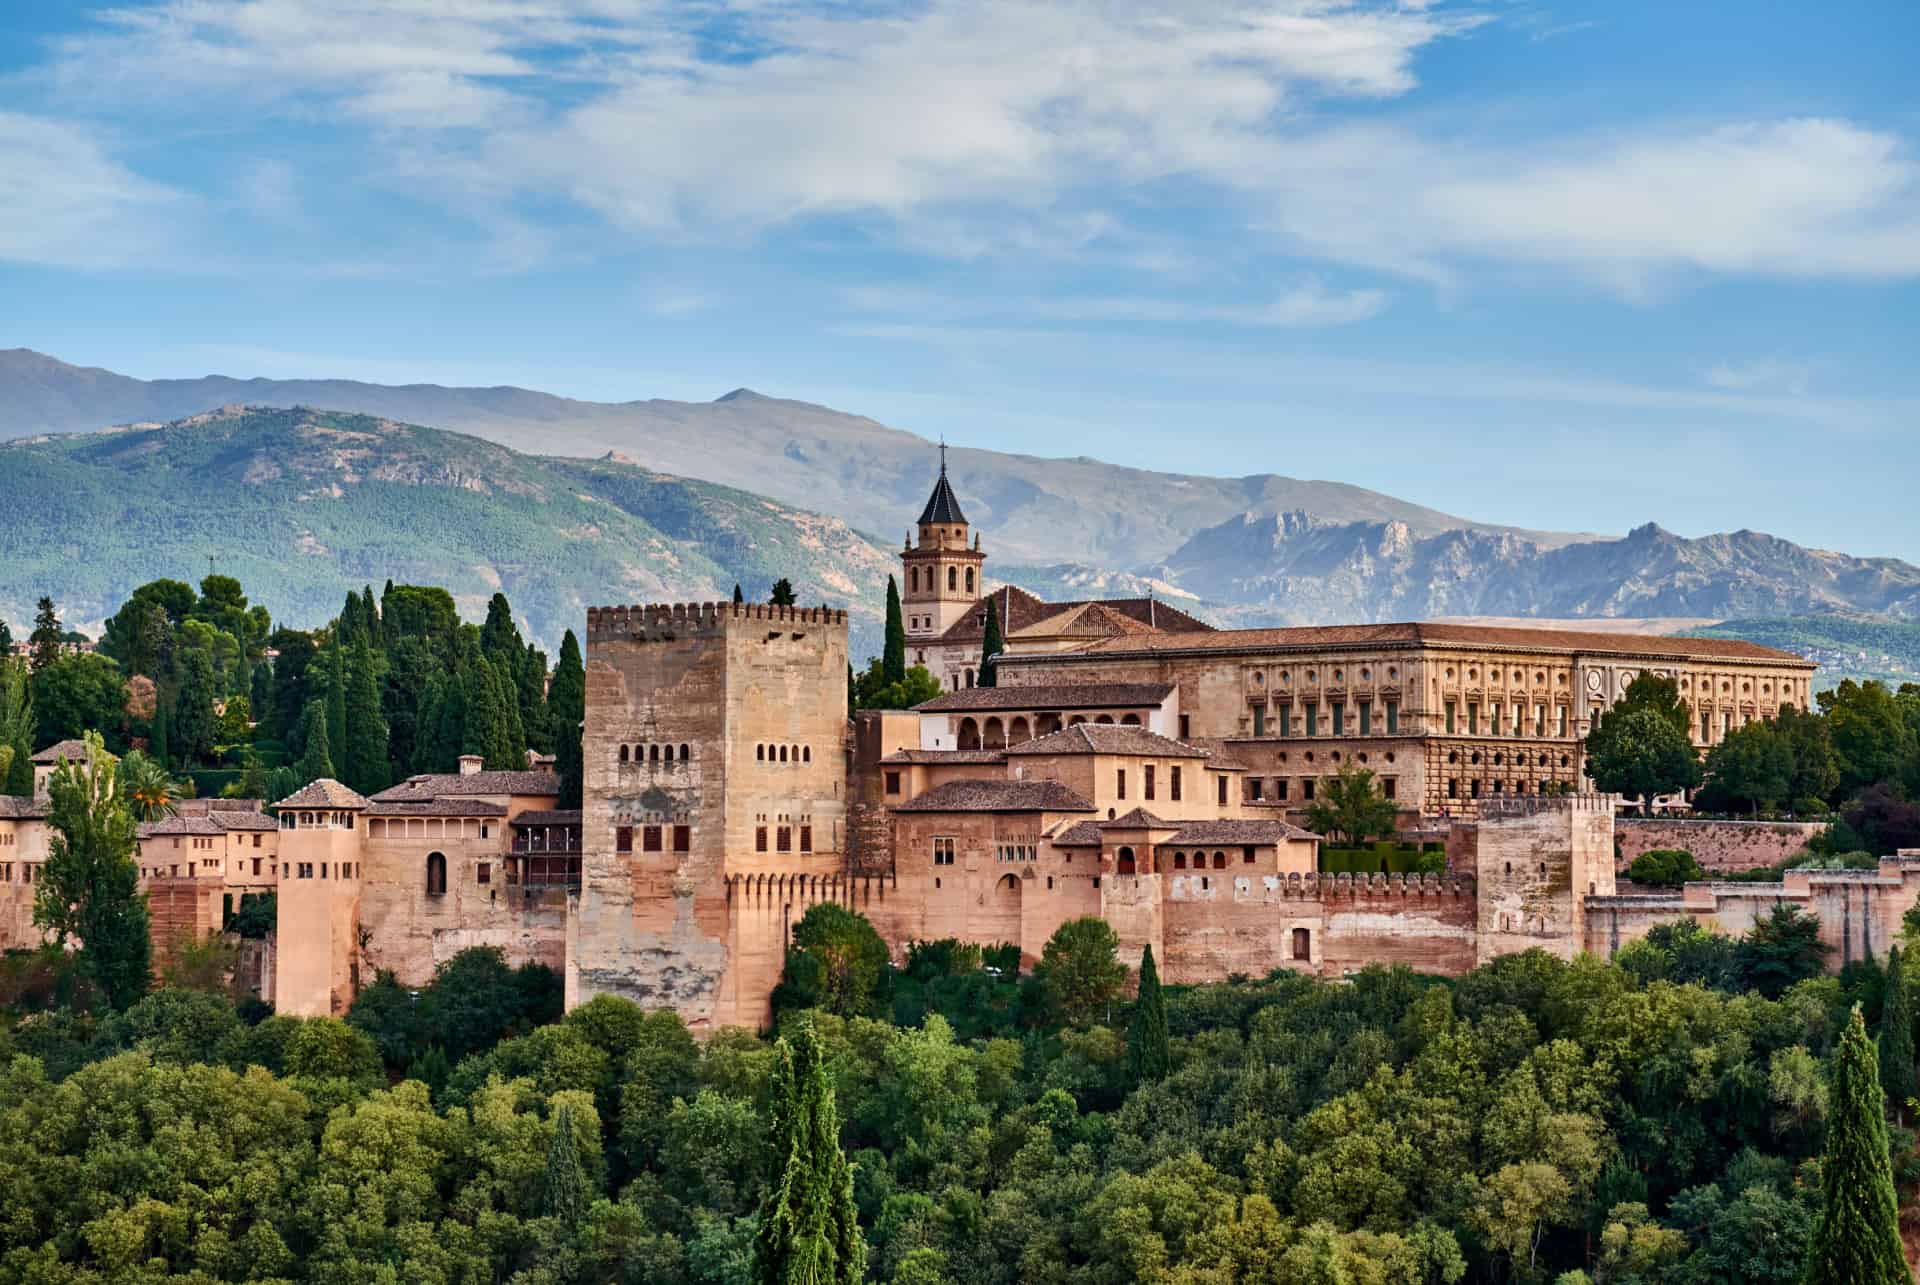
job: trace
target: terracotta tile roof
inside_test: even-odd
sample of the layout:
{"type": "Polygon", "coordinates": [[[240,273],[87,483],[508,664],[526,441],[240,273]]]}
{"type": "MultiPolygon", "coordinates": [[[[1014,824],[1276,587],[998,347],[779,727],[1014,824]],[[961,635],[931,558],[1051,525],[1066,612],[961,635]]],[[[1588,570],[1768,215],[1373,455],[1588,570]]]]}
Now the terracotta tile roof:
{"type": "Polygon", "coordinates": [[[1099,846],[1103,841],[1103,835],[1100,827],[1101,823],[1093,821],[1080,821],[1072,824],[1049,840],[1055,846],[1099,846]]]}
{"type": "Polygon", "coordinates": [[[405,801],[382,801],[376,798],[366,808],[367,815],[374,817],[502,817],[506,815],[506,805],[472,797],[444,797],[427,800],[405,801]]]}
{"type": "Polygon", "coordinates": [[[521,812],[511,820],[510,824],[516,827],[547,825],[578,825],[582,823],[583,812],[579,809],[562,809],[560,810],[529,810],[521,812]]]}
{"type": "Polygon", "coordinates": [[[275,805],[279,808],[364,809],[368,807],[368,800],[338,781],[330,778],[320,778],[275,805]]]}
{"type": "Polygon", "coordinates": [[[1080,723],[1045,736],[1010,747],[1004,752],[1010,756],[1029,755],[1116,754],[1176,758],[1208,758],[1207,752],[1140,727],[1106,724],[1080,723]]]}
{"type": "Polygon", "coordinates": [[[255,811],[245,812],[218,810],[209,814],[208,818],[215,826],[224,831],[270,831],[278,828],[278,822],[276,818],[263,812],[255,811]]]}
{"type": "Polygon", "coordinates": [[[180,836],[221,836],[227,832],[205,815],[179,815],[152,822],[141,822],[136,827],[136,837],[143,840],[157,837],[180,836]]]}
{"type": "Polygon", "coordinates": [[[1059,683],[1001,687],[974,687],[946,693],[914,708],[918,713],[1002,710],[1047,710],[1077,708],[1120,708],[1158,706],[1175,690],[1174,685],[1155,683],[1059,683]]]}
{"type": "Polygon", "coordinates": [[[1216,820],[1184,823],[1172,838],[1163,842],[1160,846],[1237,845],[1270,845],[1293,839],[1318,839],[1318,835],[1283,821],[1268,819],[1220,819],[1216,820]]]}
{"type": "Polygon", "coordinates": [[[1203,750],[1207,753],[1211,765],[1226,770],[1251,771],[1251,765],[1240,756],[1237,746],[1225,739],[1193,737],[1188,739],[1186,743],[1203,750]]]}
{"type": "MultiPolygon", "coordinates": [[[[1017,586],[1002,585],[989,595],[996,603],[1004,636],[1034,629],[1034,637],[1045,633],[1033,628],[1042,622],[1063,616],[1078,608],[1097,606],[1104,610],[1096,619],[1107,627],[1118,628],[1106,613],[1135,623],[1152,632],[1199,632],[1213,630],[1206,622],[1156,599],[1147,597],[1135,598],[1048,602],[1017,586]]],[[[943,645],[982,641],[984,634],[984,614],[987,599],[982,597],[939,637],[943,645]]],[[[1098,630],[1102,624],[1086,623],[1084,627],[1098,630]]]]}
{"type": "Polygon", "coordinates": [[[895,807],[896,812],[1090,812],[1096,810],[1091,802],[1061,783],[1053,781],[962,780],[945,783],[895,807]]]}
{"type": "Polygon", "coordinates": [[[1005,762],[1005,752],[1001,750],[945,750],[907,749],[897,751],[882,758],[880,762],[888,764],[996,764],[1005,762]]]}
{"type": "Polygon", "coordinates": [[[44,819],[48,816],[50,805],[47,800],[16,796],[0,795],[0,819],[21,820],[44,819]]]}
{"type": "Polygon", "coordinates": [[[49,746],[32,755],[31,762],[35,764],[46,765],[56,764],[62,760],[83,764],[86,760],[86,741],[75,739],[66,739],[49,746]]]}
{"type": "Polygon", "coordinates": [[[449,797],[481,795],[536,796],[558,796],[560,788],[559,776],[551,771],[482,771],[464,775],[456,773],[418,775],[373,796],[376,802],[410,802],[449,797]]]}
{"type": "Polygon", "coordinates": [[[1740,640],[1621,634],[1601,631],[1473,625],[1437,621],[1179,632],[1121,636],[1093,642],[1069,652],[1006,656],[1007,663],[1030,664],[1088,656],[1160,652],[1313,650],[1335,647],[1410,646],[1504,647],[1528,650],[1711,660],[1749,660],[1813,665],[1799,655],[1740,640]]]}
{"type": "Polygon", "coordinates": [[[1089,602],[1070,607],[1041,619],[1008,635],[1012,639],[1043,638],[1077,638],[1090,640],[1114,636],[1152,633],[1152,627],[1102,603],[1089,602]]]}
{"type": "Polygon", "coordinates": [[[1137,807],[1112,820],[1098,823],[1102,829],[1177,829],[1177,823],[1166,822],[1143,807],[1137,807]]]}

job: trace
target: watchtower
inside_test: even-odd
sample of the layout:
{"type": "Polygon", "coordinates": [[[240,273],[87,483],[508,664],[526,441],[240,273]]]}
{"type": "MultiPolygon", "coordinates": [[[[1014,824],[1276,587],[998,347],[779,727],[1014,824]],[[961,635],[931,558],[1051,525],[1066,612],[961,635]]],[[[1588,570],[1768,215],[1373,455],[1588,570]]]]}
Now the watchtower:
{"type": "Polygon", "coordinates": [[[940,474],[919,519],[917,545],[910,536],[901,554],[905,572],[903,606],[909,641],[937,638],[962,617],[984,593],[982,566],[985,560],[948,480],[945,444],[941,444],[940,474]]]}

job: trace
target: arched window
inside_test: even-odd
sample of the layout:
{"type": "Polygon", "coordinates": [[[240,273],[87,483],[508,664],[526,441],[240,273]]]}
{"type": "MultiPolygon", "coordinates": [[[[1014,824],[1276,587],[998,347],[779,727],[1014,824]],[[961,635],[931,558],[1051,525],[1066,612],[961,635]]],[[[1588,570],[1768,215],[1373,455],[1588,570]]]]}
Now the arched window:
{"type": "Polygon", "coordinates": [[[779,749],[779,761],[784,763],[788,761],[788,747],[782,745],[779,749]]]}
{"type": "Polygon", "coordinates": [[[1110,715],[1102,714],[1095,719],[1095,723],[1099,725],[1112,725],[1114,721],[1110,715]]]}
{"type": "Polygon", "coordinates": [[[910,568],[910,591],[917,593],[919,589],[919,569],[916,565],[915,567],[910,568]]]}
{"type": "Polygon", "coordinates": [[[976,750],[981,747],[980,730],[975,720],[971,717],[962,719],[957,734],[958,748],[962,750],[976,750]]]}
{"type": "Polygon", "coordinates": [[[443,853],[436,851],[430,853],[426,860],[426,894],[433,896],[445,895],[447,887],[447,867],[446,858],[443,853]]]}
{"type": "Polygon", "coordinates": [[[1137,714],[1129,713],[1121,717],[1120,725],[1125,726],[1132,726],[1136,727],[1141,725],[1141,720],[1137,714]]]}
{"type": "Polygon", "coordinates": [[[957,590],[957,579],[958,569],[954,567],[948,567],[948,588],[950,591],[957,590]]]}
{"type": "Polygon", "coordinates": [[[659,752],[660,748],[658,744],[650,744],[648,748],[648,757],[650,762],[658,762],[660,757],[659,752]]]}
{"type": "Polygon", "coordinates": [[[764,744],[756,745],[756,761],[764,761],[766,757],[766,748],[764,744]]]}
{"type": "Polygon", "coordinates": [[[679,761],[686,762],[690,760],[690,748],[688,744],[682,743],[679,748],[679,761]]]}
{"type": "Polygon", "coordinates": [[[619,748],[619,761],[625,763],[629,761],[630,757],[629,747],[623,743],[619,748]]]}
{"type": "Polygon", "coordinates": [[[971,593],[974,591],[974,572],[970,567],[965,573],[966,592],[971,593]]]}
{"type": "Polygon", "coordinates": [[[1174,869],[1185,869],[1187,864],[1185,851],[1176,851],[1174,854],[1174,869]]]}
{"type": "Polygon", "coordinates": [[[1124,875],[1131,875],[1135,873],[1135,856],[1132,848],[1122,846],[1117,853],[1117,873],[1124,875]]]}
{"type": "Polygon", "coordinates": [[[810,747],[803,747],[801,753],[803,762],[807,763],[811,763],[811,756],[810,747]]]}
{"type": "Polygon", "coordinates": [[[1222,851],[1216,851],[1213,855],[1213,868],[1218,869],[1224,869],[1227,863],[1226,854],[1222,851]]]}

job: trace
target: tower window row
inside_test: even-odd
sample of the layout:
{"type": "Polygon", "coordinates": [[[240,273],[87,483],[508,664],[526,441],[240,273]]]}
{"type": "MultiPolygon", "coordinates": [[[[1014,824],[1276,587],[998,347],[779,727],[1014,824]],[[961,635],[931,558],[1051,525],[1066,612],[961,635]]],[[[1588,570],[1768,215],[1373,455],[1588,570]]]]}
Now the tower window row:
{"type": "Polygon", "coordinates": [[[811,751],[809,746],[801,746],[758,744],[756,748],[756,761],[770,763],[811,763],[811,751]]]}
{"type": "Polygon", "coordinates": [[[685,743],[673,744],[652,743],[648,744],[621,744],[618,751],[619,763],[639,762],[660,763],[689,762],[691,757],[689,745],[685,743]]]}

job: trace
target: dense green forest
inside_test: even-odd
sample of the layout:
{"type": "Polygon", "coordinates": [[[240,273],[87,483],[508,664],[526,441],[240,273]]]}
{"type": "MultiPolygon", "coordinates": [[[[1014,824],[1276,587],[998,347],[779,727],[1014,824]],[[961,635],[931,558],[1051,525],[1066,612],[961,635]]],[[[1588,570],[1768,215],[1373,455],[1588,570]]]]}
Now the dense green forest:
{"type": "Polygon", "coordinates": [[[760,600],[777,579],[791,579],[803,603],[854,604],[856,632],[874,649],[889,553],[840,522],[715,484],[657,474],[620,461],[531,457],[472,437],[365,416],[308,409],[233,408],[164,426],[13,442],[0,446],[0,615],[22,634],[36,598],[52,594],[75,623],[103,620],[138,584],[158,577],[199,578],[211,559],[281,620],[308,625],[327,619],[347,590],[391,580],[446,586],[463,612],[477,617],[494,591],[512,596],[532,637],[551,650],[592,604],[721,599],[738,583],[760,600]]]}
{"type": "Polygon", "coordinates": [[[1689,632],[1693,636],[1738,638],[1804,655],[1820,664],[1815,684],[1822,689],[1837,686],[1842,680],[1879,680],[1895,686],[1920,679],[1920,623],[1883,617],[1817,615],[1762,619],[1731,620],[1689,632]]]}
{"type": "MultiPolygon", "coordinates": [[[[1377,967],[1340,982],[1286,973],[1189,988],[1129,977],[1099,920],[1065,925],[1033,972],[953,941],[916,946],[904,968],[861,968],[872,928],[828,906],[802,920],[775,1035],[812,1033],[849,1177],[845,1204],[872,1281],[1105,1283],[1782,1282],[1798,1280],[1823,1209],[1823,1152],[1858,1120],[1837,1117],[1842,1037],[1854,1005],[1905,1062],[1877,1072],[1911,1086],[1913,1014],[1904,975],[1857,962],[1840,977],[1818,976],[1819,944],[1791,911],[1732,944],[1694,930],[1666,930],[1611,963],[1526,953],[1448,981],[1377,967]]],[[[176,983],[117,1012],[94,1006],[57,958],[13,957],[0,975],[8,1016],[0,1035],[0,1279],[15,1281],[706,1282],[852,1278],[763,1274],[768,1223],[821,1168],[781,1131],[791,1109],[782,1046],[746,1030],[695,1040],[674,1015],[603,997],[560,1017],[556,976],[479,949],[454,957],[417,997],[381,977],[344,1020],[299,1020],[176,983]]],[[[1913,1134],[1895,1124],[1866,1153],[1907,1189],[1920,1172],[1913,1134]]]]}

